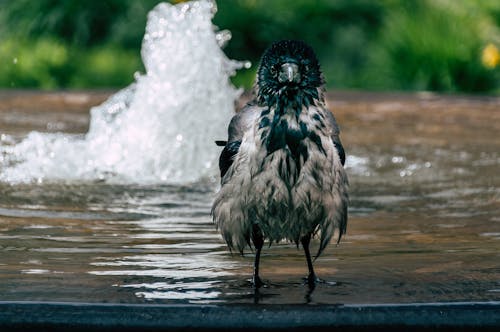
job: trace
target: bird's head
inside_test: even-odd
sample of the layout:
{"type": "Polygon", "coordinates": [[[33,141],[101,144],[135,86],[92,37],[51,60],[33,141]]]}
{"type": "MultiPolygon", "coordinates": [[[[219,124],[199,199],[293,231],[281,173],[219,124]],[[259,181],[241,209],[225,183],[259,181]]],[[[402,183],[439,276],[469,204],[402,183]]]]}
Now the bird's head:
{"type": "Polygon", "coordinates": [[[307,106],[314,104],[322,99],[322,93],[324,81],[317,58],[312,48],[302,41],[288,40],[275,42],[264,52],[258,69],[256,86],[258,102],[262,105],[266,105],[270,106],[282,102],[286,103],[295,102],[307,106]]]}

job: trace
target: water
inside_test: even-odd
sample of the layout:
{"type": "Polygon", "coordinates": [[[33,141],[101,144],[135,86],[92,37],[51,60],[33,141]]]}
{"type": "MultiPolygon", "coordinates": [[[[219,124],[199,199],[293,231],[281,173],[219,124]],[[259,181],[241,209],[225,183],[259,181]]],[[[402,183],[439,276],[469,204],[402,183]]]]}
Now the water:
{"type": "Polygon", "coordinates": [[[135,82],[114,95],[101,105],[91,109],[90,128],[85,135],[52,134],[32,132],[21,142],[13,146],[0,146],[0,167],[0,180],[12,183],[36,181],[99,179],[110,181],[143,183],[152,182],[186,183],[214,175],[217,147],[207,137],[220,138],[226,136],[226,125],[232,114],[235,100],[241,92],[231,85],[229,78],[236,70],[248,64],[227,59],[220,47],[231,37],[228,31],[215,32],[211,20],[216,10],[214,2],[206,0],[173,6],[165,3],[158,4],[149,14],[141,52],[146,74],[136,74],[135,82]]]}
{"type": "MultiPolygon", "coordinates": [[[[342,126],[342,138],[350,157],[348,161],[352,201],[347,235],[338,247],[332,244],[315,263],[318,275],[327,281],[310,294],[302,279],[308,273],[301,249],[285,244],[264,248],[261,273],[268,286],[255,295],[249,283],[253,259],[251,251],[244,257],[230,254],[212,224],[209,212],[217,185],[208,180],[186,185],[109,183],[105,181],[57,181],[49,183],[0,184],[0,296],[2,300],[25,300],[146,303],[309,303],[395,303],[481,301],[500,300],[500,180],[497,174],[500,161],[499,122],[499,98],[448,97],[428,95],[375,95],[364,93],[335,93],[329,95],[329,102],[342,126]]],[[[19,94],[12,92],[1,95],[0,129],[18,140],[27,135],[30,129],[42,129],[41,118],[50,120],[45,126],[46,132],[58,127],[77,135],[86,131],[88,104],[99,103],[107,95],[102,93],[19,94]],[[23,119],[13,123],[11,115],[13,111],[23,119]],[[52,110],[40,114],[36,109],[52,110]]]]}
{"type": "Polygon", "coordinates": [[[6,301],[38,300],[49,301],[154,303],[387,303],[500,301],[500,153],[500,99],[496,97],[450,97],[427,94],[380,94],[336,92],[327,97],[342,127],[342,139],[348,155],[347,168],[350,179],[352,201],[347,235],[338,247],[332,243],[315,263],[317,274],[325,280],[312,293],[302,282],[307,270],[302,251],[287,243],[264,248],[260,273],[268,286],[255,293],[249,285],[253,259],[251,251],[245,257],[230,254],[211,222],[209,211],[218,184],[214,164],[220,150],[212,141],[222,138],[238,92],[228,82],[229,75],[242,64],[228,60],[218,46],[228,38],[228,33],[214,34],[210,20],[215,10],[211,1],[172,7],[161,5],[151,14],[142,51],[147,73],[136,77],[136,82],[105,101],[109,92],[47,93],[25,92],[0,92],[0,299],[6,301]]]}

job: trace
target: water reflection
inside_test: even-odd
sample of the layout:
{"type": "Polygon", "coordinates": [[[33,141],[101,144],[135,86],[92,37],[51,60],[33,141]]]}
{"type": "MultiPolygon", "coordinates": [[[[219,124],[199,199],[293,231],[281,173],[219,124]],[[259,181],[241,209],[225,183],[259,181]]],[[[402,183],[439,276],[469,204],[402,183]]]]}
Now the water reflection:
{"type": "Polygon", "coordinates": [[[408,96],[384,108],[385,99],[375,96],[342,94],[334,96],[332,104],[343,127],[343,138],[350,154],[347,164],[352,186],[351,193],[350,222],[347,235],[338,248],[332,244],[315,264],[318,275],[325,280],[312,293],[302,280],[307,270],[302,251],[287,243],[264,249],[261,272],[267,286],[255,294],[249,283],[253,258],[251,251],[244,257],[229,253],[211,222],[209,211],[216,185],[210,182],[181,186],[159,185],[139,185],[99,182],[24,184],[20,185],[0,184],[0,295],[3,300],[29,300],[109,302],[203,303],[390,303],[500,300],[500,180],[497,175],[500,162],[500,144],[497,139],[499,101],[484,100],[432,99],[408,96]],[[471,133],[470,126],[480,128],[471,133]],[[409,107],[412,112],[399,112],[409,107]]]}

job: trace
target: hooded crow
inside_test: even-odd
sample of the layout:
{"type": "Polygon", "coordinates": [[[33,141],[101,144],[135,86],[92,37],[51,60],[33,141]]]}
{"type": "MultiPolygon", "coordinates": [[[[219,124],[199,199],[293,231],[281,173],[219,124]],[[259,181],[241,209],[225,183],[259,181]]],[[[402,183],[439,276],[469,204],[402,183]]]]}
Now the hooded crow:
{"type": "Polygon", "coordinates": [[[309,247],[312,236],[318,235],[320,242],[316,257],[320,255],[336,231],[339,241],[347,229],[348,179],[344,169],[345,155],[339,136],[339,128],[333,115],[325,106],[324,95],[324,79],[316,56],[312,48],[302,41],[284,40],[273,43],[263,54],[257,74],[254,100],[241,109],[230,121],[227,141],[217,141],[217,145],[225,145],[219,160],[221,176],[221,187],[212,206],[212,218],[230,249],[242,252],[247,245],[256,247],[252,284],[257,288],[263,285],[259,275],[259,263],[262,248],[265,240],[271,243],[285,240],[303,244],[309,272],[307,279],[308,284],[313,287],[318,280],[314,271],[309,247]]]}

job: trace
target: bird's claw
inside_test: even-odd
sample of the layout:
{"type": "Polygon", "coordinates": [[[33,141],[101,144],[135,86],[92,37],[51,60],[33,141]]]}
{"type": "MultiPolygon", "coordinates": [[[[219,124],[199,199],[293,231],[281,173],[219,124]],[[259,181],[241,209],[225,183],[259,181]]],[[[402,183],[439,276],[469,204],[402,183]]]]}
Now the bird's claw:
{"type": "Polygon", "coordinates": [[[253,276],[252,280],[251,281],[253,288],[257,289],[260,288],[265,285],[263,281],[261,280],[259,276],[253,276]]]}
{"type": "Polygon", "coordinates": [[[319,278],[314,274],[309,274],[308,276],[304,278],[304,282],[311,288],[315,288],[316,285],[323,282],[323,280],[319,278]]]}

